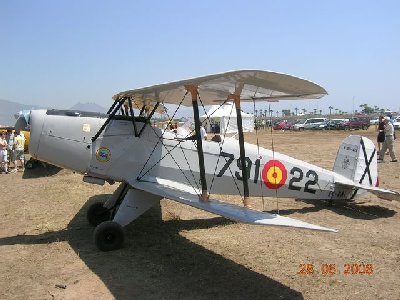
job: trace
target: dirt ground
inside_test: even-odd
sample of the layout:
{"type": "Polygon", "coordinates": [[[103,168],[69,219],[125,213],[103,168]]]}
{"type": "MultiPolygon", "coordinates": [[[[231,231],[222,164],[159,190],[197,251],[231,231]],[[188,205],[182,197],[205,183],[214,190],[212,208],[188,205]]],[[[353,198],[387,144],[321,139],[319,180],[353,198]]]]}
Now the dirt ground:
{"type": "MultiPolygon", "coordinates": [[[[342,203],[331,206],[321,202],[306,202],[284,199],[251,199],[255,208],[275,212],[278,206],[280,214],[327,227],[339,229],[338,233],[333,233],[240,224],[167,200],[161,200],[162,221],[157,210],[141,217],[126,228],[126,241],[124,249],[105,253],[97,251],[92,240],[93,229],[86,220],[86,207],[94,201],[105,199],[118,185],[95,186],[82,182],[82,176],[65,170],[39,168],[34,170],[0,176],[2,191],[0,197],[0,299],[400,299],[400,203],[382,200],[368,193],[352,203],[342,203]],[[328,269],[335,274],[329,275],[328,269]]],[[[274,132],[273,141],[276,151],[331,169],[340,143],[349,132],[274,132]]],[[[379,168],[380,186],[400,190],[400,163],[391,163],[388,158],[379,168]]],[[[271,135],[269,131],[260,131],[258,137],[262,146],[271,148],[271,135]]],[[[375,131],[371,128],[368,132],[362,131],[351,133],[367,135],[375,141],[375,131]]],[[[256,142],[256,133],[246,135],[246,141],[256,142]]],[[[225,201],[240,202],[236,197],[222,197],[225,201]]],[[[400,141],[396,141],[396,152],[400,156],[400,141]]]]}

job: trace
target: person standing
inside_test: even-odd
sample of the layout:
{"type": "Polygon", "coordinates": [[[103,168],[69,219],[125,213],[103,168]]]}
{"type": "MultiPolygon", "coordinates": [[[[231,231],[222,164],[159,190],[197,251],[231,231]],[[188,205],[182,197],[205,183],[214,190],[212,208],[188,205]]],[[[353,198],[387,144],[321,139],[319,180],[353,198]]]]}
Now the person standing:
{"type": "Polygon", "coordinates": [[[11,169],[11,164],[14,160],[13,158],[14,148],[13,150],[14,142],[14,134],[11,129],[8,129],[6,135],[6,140],[8,145],[7,148],[8,161],[8,165],[11,169]]]}
{"type": "Polygon", "coordinates": [[[378,126],[377,130],[378,130],[377,140],[378,146],[378,154],[381,150],[381,148],[383,141],[384,143],[385,138],[384,127],[385,127],[384,122],[384,118],[383,116],[379,116],[378,126]]]}
{"type": "Polygon", "coordinates": [[[21,165],[21,170],[23,171],[25,170],[25,166],[24,161],[25,161],[24,154],[25,138],[23,134],[19,131],[17,131],[14,140],[14,150],[15,148],[14,157],[14,171],[18,170],[17,160],[19,160],[21,165]]]}
{"type": "Polygon", "coordinates": [[[0,166],[3,171],[2,172],[6,174],[8,174],[8,166],[7,151],[7,147],[8,145],[5,136],[4,132],[1,132],[0,135],[0,166]]]}
{"type": "Polygon", "coordinates": [[[394,146],[394,128],[388,117],[385,117],[384,122],[384,128],[385,138],[381,151],[379,152],[379,156],[378,160],[383,162],[386,150],[389,150],[389,153],[391,158],[391,162],[397,162],[396,153],[395,155],[394,146]]]}

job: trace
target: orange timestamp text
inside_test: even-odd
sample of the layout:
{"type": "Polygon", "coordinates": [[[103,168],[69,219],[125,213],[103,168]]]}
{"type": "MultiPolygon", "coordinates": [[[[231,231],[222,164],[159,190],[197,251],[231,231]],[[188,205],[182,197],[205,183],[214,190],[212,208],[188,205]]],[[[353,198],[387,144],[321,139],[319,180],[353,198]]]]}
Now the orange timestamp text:
{"type": "Polygon", "coordinates": [[[297,274],[305,276],[312,275],[332,276],[337,275],[371,275],[374,273],[374,269],[373,264],[369,263],[346,263],[342,265],[338,265],[334,263],[323,263],[320,265],[315,265],[312,263],[305,263],[303,264],[299,264],[299,268],[297,274]]]}

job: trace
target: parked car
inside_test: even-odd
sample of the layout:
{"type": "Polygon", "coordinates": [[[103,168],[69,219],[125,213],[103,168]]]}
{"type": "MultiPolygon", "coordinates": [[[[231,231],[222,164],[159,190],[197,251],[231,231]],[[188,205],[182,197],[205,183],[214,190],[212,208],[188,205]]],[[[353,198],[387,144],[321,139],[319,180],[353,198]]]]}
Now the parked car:
{"type": "Polygon", "coordinates": [[[320,127],[318,127],[328,120],[325,118],[310,118],[312,119],[307,119],[302,122],[301,122],[294,124],[293,129],[295,130],[299,130],[299,131],[307,129],[320,129],[320,127]]]}
{"type": "Polygon", "coordinates": [[[309,130],[307,129],[317,130],[325,128],[323,127],[324,123],[328,120],[325,118],[313,118],[311,119],[307,119],[306,123],[304,125],[304,129],[309,130]]]}
{"type": "Polygon", "coordinates": [[[357,129],[361,129],[365,130],[369,128],[370,124],[370,122],[369,118],[365,117],[354,117],[350,119],[349,120],[349,121],[344,124],[345,128],[345,130],[357,129]]]}
{"type": "Polygon", "coordinates": [[[284,130],[286,127],[286,122],[284,121],[280,121],[278,122],[273,125],[273,129],[276,130],[284,130]]]}
{"type": "Polygon", "coordinates": [[[276,130],[289,130],[293,129],[294,123],[293,121],[278,121],[280,122],[276,122],[273,126],[273,129],[276,130]]]}
{"type": "Polygon", "coordinates": [[[347,119],[332,119],[327,121],[323,124],[322,129],[331,130],[344,130],[345,128],[345,123],[349,120],[347,119]]]}
{"type": "Polygon", "coordinates": [[[394,120],[393,125],[395,130],[400,130],[400,116],[397,116],[394,120]]]}
{"type": "Polygon", "coordinates": [[[370,121],[370,125],[378,125],[379,123],[379,118],[375,119],[371,119],[370,121]]]}

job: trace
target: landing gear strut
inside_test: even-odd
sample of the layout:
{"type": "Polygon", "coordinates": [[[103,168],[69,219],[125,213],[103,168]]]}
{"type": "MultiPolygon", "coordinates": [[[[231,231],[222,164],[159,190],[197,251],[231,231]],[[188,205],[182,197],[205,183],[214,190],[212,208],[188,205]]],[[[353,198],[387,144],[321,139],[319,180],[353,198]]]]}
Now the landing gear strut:
{"type": "Polygon", "coordinates": [[[109,251],[116,250],[122,247],[124,242],[124,227],[136,219],[148,210],[158,204],[162,197],[143,191],[134,189],[125,183],[121,183],[120,185],[109,199],[105,203],[97,202],[91,205],[87,212],[87,219],[91,225],[97,226],[94,232],[94,242],[98,249],[102,251],[109,251]]]}
{"type": "Polygon", "coordinates": [[[88,221],[91,225],[96,226],[102,223],[102,222],[109,221],[111,218],[111,211],[105,207],[103,203],[101,202],[94,202],[89,208],[87,212],[87,217],[88,221]]]}

